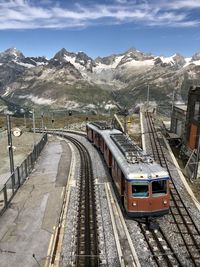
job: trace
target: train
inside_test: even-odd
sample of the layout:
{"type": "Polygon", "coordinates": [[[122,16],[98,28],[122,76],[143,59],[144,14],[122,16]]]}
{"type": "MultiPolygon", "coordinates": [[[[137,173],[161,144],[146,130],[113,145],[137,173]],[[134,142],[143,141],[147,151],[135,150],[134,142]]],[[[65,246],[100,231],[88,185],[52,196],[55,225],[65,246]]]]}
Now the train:
{"type": "Polygon", "coordinates": [[[129,217],[138,218],[155,218],[168,214],[170,205],[169,175],[166,170],[153,160],[153,158],[145,153],[133,140],[121,131],[110,126],[104,122],[90,122],[86,124],[87,138],[102,154],[105,161],[110,171],[116,190],[121,198],[125,211],[129,217]]]}

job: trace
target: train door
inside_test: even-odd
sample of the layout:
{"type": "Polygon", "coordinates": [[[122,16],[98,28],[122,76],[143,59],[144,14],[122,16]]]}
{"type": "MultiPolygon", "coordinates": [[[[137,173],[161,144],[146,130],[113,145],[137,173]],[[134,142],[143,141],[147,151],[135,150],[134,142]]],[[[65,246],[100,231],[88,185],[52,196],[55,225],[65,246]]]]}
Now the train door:
{"type": "Polygon", "coordinates": [[[121,186],[121,194],[120,192],[122,204],[124,205],[124,201],[125,189],[125,179],[123,174],[120,169],[120,175],[121,183],[120,188],[121,186]]]}
{"type": "Polygon", "coordinates": [[[108,164],[110,168],[112,165],[112,154],[110,150],[108,148],[108,164]]]}
{"type": "Polygon", "coordinates": [[[101,149],[102,138],[99,134],[99,145],[98,143],[99,147],[98,145],[99,149],[101,149]]]}
{"type": "Polygon", "coordinates": [[[94,134],[92,129],[88,129],[88,139],[93,142],[94,140],[94,134]]]}
{"type": "Polygon", "coordinates": [[[104,151],[104,157],[107,164],[110,169],[112,166],[112,156],[111,152],[108,147],[106,143],[105,142],[104,151]]]}
{"type": "Polygon", "coordinates": [[[86,124],[86,129],[87,137],[90,137],[88,136],[89,134],[89,129],[87,125],[86,124]]]}
{"type": "Polygon", "coordinates": [[[124,191],[124,206],[126,210],[128,206],[128,183],[125,179],[124,181],[124,186],[125,184],[124,191]]]}
{"type": "Polygon", "coordinates": [[[100,149],[103,154],[104,152],[104,141],[102,137],[101,138],[101,142],[100,149]]]}
{"type": "Polygon", "coordinates": [[[100,134],[96,133],[94,135],[94,144],[95,144],[98,149],[99,147],[99,135],[100,134]]]}

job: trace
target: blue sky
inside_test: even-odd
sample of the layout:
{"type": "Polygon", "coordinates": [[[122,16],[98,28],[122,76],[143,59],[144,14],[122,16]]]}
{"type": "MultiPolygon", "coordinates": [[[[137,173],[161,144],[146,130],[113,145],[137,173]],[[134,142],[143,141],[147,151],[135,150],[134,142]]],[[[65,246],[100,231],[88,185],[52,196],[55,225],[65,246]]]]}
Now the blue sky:
{"type": "Polygon", "coordinates": [[[22,51],[25,56],[38,56],[36,55],[51,57],[60,49],[64,47],[69,51],[83,51],[93,58],[100,56],[104,56],[121,53],[132,47],[144,52],[150,52],[156,55],[161,55],[170,56],[177,52],[189,57],[200,50],[200,0],[91,0],[4,0],[0,0],[0,52],[10,47],[15,47],[22,51]]]}

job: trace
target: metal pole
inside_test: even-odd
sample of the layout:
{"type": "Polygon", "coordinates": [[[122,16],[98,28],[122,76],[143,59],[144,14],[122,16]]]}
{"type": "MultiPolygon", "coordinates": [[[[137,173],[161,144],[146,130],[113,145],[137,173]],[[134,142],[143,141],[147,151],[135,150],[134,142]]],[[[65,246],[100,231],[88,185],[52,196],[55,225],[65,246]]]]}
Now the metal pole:
{"type": "Polygon", "coordinates": [[[33,131],[35,135],[35,115],[34,110],[33,108],[32,112],[33,126],[33,131]]]}
{"type": "Polygon", "coordinates": [[[149,85],[148,83],[147,92],[147,110],[149,106],[149,85]]]}
{"type": "Polygon", "coordinates": [[[174,106],[175,96],[175,89],[173,90],[172,103],[172,109],[171,113],[173,113],[174,106]]]}
{"type": "Polygon", "coordinates": [[[41,116],[41,122],[42,130],[42,134],[44,131],[44,113],[42,111],[41,116]]]}
{"type": "Polygon", "coordinates": [[[124,116],[124,132],[126,135],[127,131],[126,118],[126,116],[124,116]]]}
{"type": "Polygon", "coordinates": [[[52,132],[54,135],[54,113],[52,113],[52,132]]]}
{"type": "Polygon", "coordinates": [[[35,128],[35,115],[34,110],[33,108],[32,113],[33,126],[34,140],[34,147],[35,145],[35,131],[36,133],[35,128]]]}
{"type": "Polygon", "coordinates": [[[26,129],[26,114],[24,112],[24,125],[26,129]]]}
{"type": "Polygon", "coordinates": [[[32,255],[36,262],[39,267],[41,267],[41,266],[35,255],[36,254],[32,254],[32,255]]]}
{"type": "Polygon", "coordinates": [[[12,175],[14,172],[14,165],[13,152],[12,141],[11,126],[10,115],[7,114],[6,116],[7,120],[7,128],[8,144],[9,153],[10,165],[10,169],[12,175]]]}
{"type": "Polygon", "coordinates": [[[195,163],[194,170],[192,178],[196,180],[198,175],[198,168],[199,164],[200,152],[200,134],[198,140],[197,154],[195,163]]]}

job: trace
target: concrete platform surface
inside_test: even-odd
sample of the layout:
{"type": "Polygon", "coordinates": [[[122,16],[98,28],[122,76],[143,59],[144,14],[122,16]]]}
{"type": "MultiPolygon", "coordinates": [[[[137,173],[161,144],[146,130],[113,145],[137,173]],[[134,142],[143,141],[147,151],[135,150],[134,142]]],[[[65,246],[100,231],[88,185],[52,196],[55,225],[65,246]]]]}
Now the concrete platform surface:
{"type": "Polygon", "coordinates": [[[67,182],[70,167],[71,157],[71,151],[66,141],[64,141],[53,139],[48,142],[40,156],[34,170],[27,180],[14,197],[9,208],[0,219],[0,267],[9,267],[13,266],[18,267],[29,267],[44,266],[51,236],[58,221],[62,204],[63,194],[63,190],[67,182]]]}

